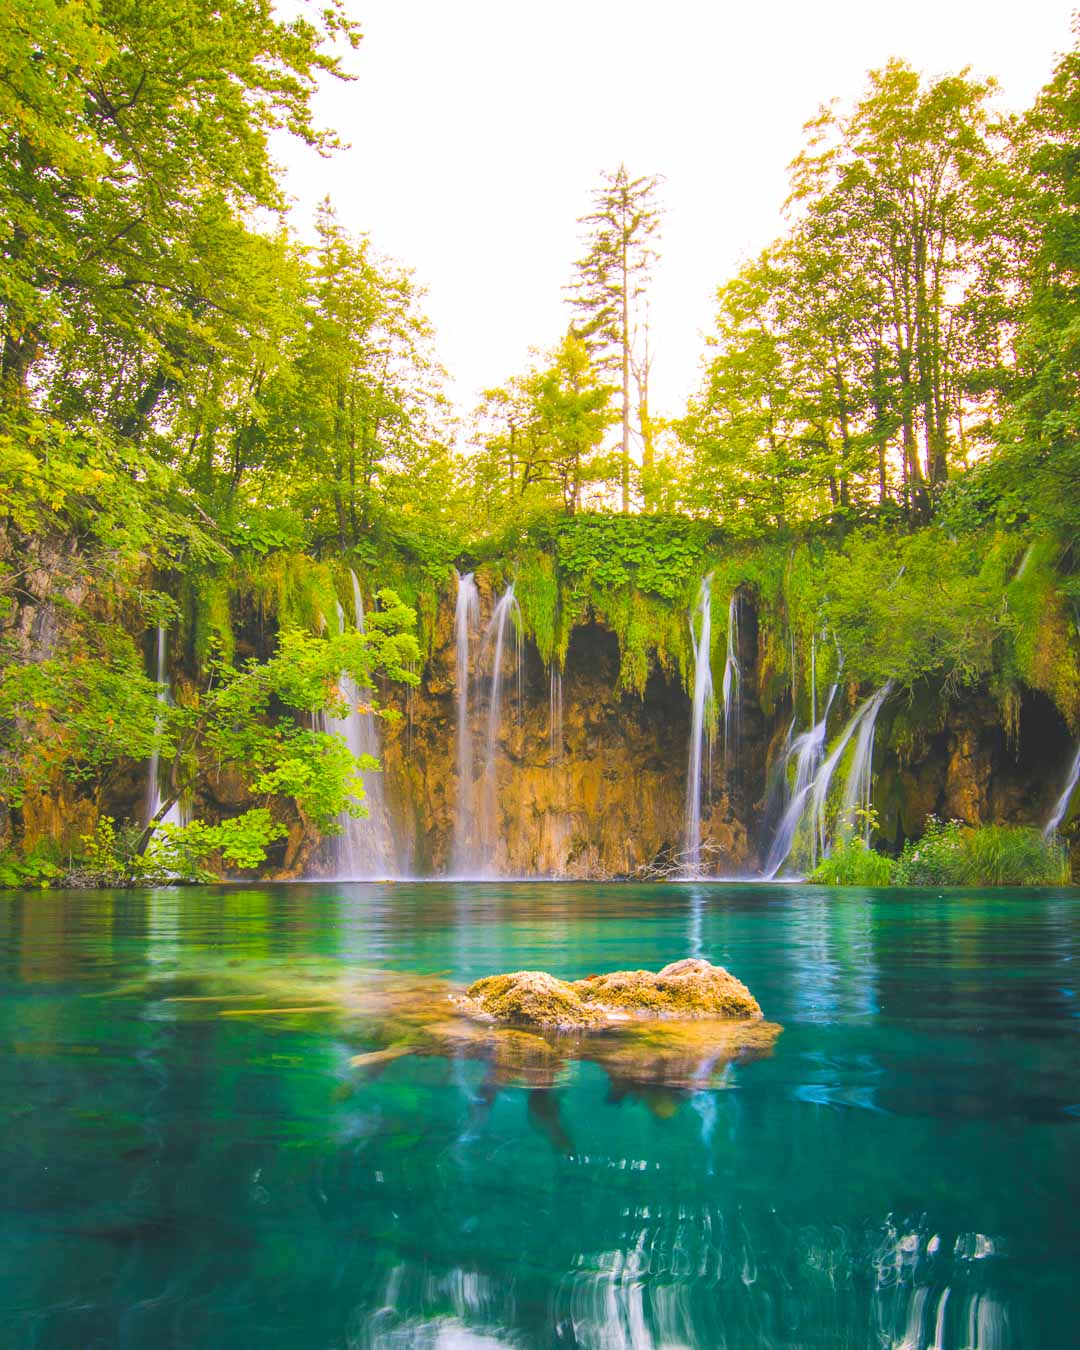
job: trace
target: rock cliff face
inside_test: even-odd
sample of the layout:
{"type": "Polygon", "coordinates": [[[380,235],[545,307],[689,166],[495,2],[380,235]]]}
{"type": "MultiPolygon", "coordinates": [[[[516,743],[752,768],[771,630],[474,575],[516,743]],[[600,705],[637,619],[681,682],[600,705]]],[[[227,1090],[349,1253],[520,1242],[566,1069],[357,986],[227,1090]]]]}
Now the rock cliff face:
{"type": "MultiPolygon", "coordinates": [[[[519,675],[508,660],[500,715],[489,722],[490,654],[478,640],[471,645],[470,698],[473,773],[464,795],[474,826],[466,839],[456,838],[459,798],[453,597],[446,597],[437,615],[433,645],[418,687],[408,692],[384,688],[379,698],[402,715],[382,729],[383,782],[402,875],[448,875],[456,870],[455,843],[467,845],[472,875],[595,878],[638,875],[684,848],[691,700],[678,672],[653,669],[643,697],[618,689],[619,653],[616,636],[591,620],[574,629],[563,673],[561,726],[552,702],[550,674],[530,640],[523,643],[519,675]],[[493,728],[492,774],[486,775],[489,728],[493,728]]],[[[1030,693],[1020,705],[1018,726],[1008,735],[997,703],[986,694],[967,696],[944,709],[936,697],[919,706],[898,695],[886,705],[877,727],[874,799],[885,844],[893,849],[921,831],[927,813],[975,822],[1043,823],[1060,791],[1076,745],[1057,712],[1045,697],[1030,693]]],[[[725,757],[722,733],[716,740],[702,793],[702,836],[710,871],[732,876],[755,874],[774,830],[778,812],[768,776],[793,717],[783,702],[766,717],[756,699],[762,661],[753,595],[745,594],[741,604],[738,659],[742,675],[738,736],[725,757]]],[[[104,812],[119,820],[140,815],[145,795],[145,766],[130,763],[90,790],[59,783],[53,792],[30,794],[10,822],[0,818],[0,841],[52,839],[71,849],[104,812]]],[[[332,876],[335,870],[333,845],[295,813],[285,816],[289,837],[274,848],[265,873],[275,877],[332,876]]],[[[192,806],[195,815],[212,822],[252,804],[239,775],[218,772],[199,781],[192,806]]],[[[482,589],[480,628],[489,621],[496,597],[482,589]]],[[[183,685],[182,663],[177,659],[175,685],[183,685]]],[[[847,713],[855,706],[857,691],[848,690],[847,713]]]]}
{"type": "MultiPolygon", "coordinates": [[[[927,814],[968,823],[1041,824],[1047,819],[1063,785],[1075,746],[1060,716],[1045,696],[1031,692],[1021,704],[1017,726],[1011,736],[1002,724],[999,707],[987,695],[976,695],[948,708],[937,725],[922,730],[905,746],[878,754],[874,797],[884,839],[893,847],[899,847],[906,838],[920,836],[927,814]]],[[[884,718],[886,738],[891,728],[884,718]]],[[[893,717],[904,713],[902,704],[893,717]]]]}
{"type": "MultiPolygon", "coordinates": [[[[471,875],[596,878],[640,875],[684,846],[691,699],[678,675],[654,669],[643,696],[618,690],[619,652],[615,636],[592,621],[573,631],[562,681],[561,738],[549,675],[531,641],[523,645],[521,678],[507,674],[501,714],[495,721],[493,785],[485,787],[487,668],[480,643],[472,643],[470,668],[473,777],[465,800],[474,820],[471,875]]],[[[878,724],[874,795],[884,842],[893,849],[921,831],[927,813],[969,822],[1040,823],[1047,817],[1072,753],[1072,740],[1049,701],[1035,694],[1023,702],[1016,736],[1006,735],[996,702],[981,694],[943,710],[938,699],[916,708],[901,697],[888,704],[878,724]]],[[[444,876],[455,872],[455,826],[458,810],[456,678],[452,603],[447,601],[438,615],[433,650],[418,687],[397,704],[403,716],[384,732],[382,758],[387,799],[399,836],[401,872],[444,876]]],[[[741,715],[737,742],[725,758],[720,735],[703,788],[702,833],[710,871],[729,876],[754,875],[768,847],[778,814],[768,774],[792,719],[791,708],[782,704],[768,719],[757,704],[758,625],[751,595],[743,598],[740,623],[741,715]]],[[[297,829],[281,865],[291,875],[331,873],[331,849],[297,829]]],[[[482,594],[481,628],[490,618],[494,597],[482,594]]],[[[858,701],[851,689],[847,712],[858,701]]]]}
{"type": "MultiPolygon", "coordinates": [[[[593,877],[630,875],[683,847],[690,720],[689,698],[677,675],[653,671],[643,697],[618,691],[619,653],[615,636],[591,622],[574,631],[562,676],[562,723],[552,705],[550,676],[530,641],[523,645],[521,680],[507,679],[501,715],[495,723],[494,788],[485,779],[489,713],[484,673],[473,665],[471,723],[475,774],[466,799],[477,819],[469,849],[485,874],[593,877]]],[[[433,655],[399,722],[384,738],[383,759],[388,799],[411,844],[411,869],[424,874],[453,871],[458,788],[455,659],[451,613],[440,614],[433,655]]],[[[754,856],[753,813],[764,779],[762,720],[751,697],[744,708],[740,744],[727,775],[718,756],[704,794],[703,841],[717,849],[722,872],[743,873],[754,856]]],[[[746,685],[752,688],[757,630],[750,625],[744,641],[746,685]]],[[[490,614],[491,596],[485,596],[483,618],[490,614]]]]}

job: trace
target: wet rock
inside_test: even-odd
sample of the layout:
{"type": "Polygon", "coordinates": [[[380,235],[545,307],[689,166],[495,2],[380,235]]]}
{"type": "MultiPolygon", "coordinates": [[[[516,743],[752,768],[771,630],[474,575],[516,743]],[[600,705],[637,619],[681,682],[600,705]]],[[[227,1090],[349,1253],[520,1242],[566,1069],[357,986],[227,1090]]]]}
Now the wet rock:
{"type": "Polygon", "coordinates": [[[657,973],[646,971],[619,971],[577,982],[582,998],[589,1004],[656,1016],[743,1018],[761,1016],[760,1006],[747,987],[723,968],[700,959],[685,959],[670,964],[657,973]]]}
{"type": "Polygon", "coordinates": [[[459,1006],[468,1013],[484,1015],[509,1024],[565,1029],[580,1029],[613,1024],[631,1018],[761,1018],[761,1007],[747,988],[726,970],[701,959],[686,959],[668,965],[657,973],[643,970],[618,971],[573,982],[564,982],[544,972],[524,971],[487,977],[470,986],[459,1006]]]}
{"type": "Polygon", "coordinates": [[[545,972],[520,971],[487,977],[472,983],[460,1005],[464,1011],[483,1014],[508,1023],[561,1029],[582,1028],[603,1024],[607,1019],[603,1010],[588,1005],[575,985],[559,980],[545,972]]]}

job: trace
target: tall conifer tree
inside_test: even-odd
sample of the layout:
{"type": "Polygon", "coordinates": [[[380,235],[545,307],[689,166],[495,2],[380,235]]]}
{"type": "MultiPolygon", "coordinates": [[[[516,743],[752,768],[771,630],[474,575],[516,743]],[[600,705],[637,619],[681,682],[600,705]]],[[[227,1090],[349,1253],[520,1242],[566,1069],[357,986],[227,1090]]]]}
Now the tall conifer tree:
{"type": "Polygon", "coordinates": [[[577,334],[586,344],[598,366],[619,372],[621,392],[621,503],[623,512],[630,510],[630,391],[635,307],[645,292],[652,268],[658,256],[653,241],[659,228],[661,212],[656,195],[660,179],[655,175],[630,179],[624,164],[613,173],[604,175],[601,186],[593,192],[594,209],[579,222],[587,227],[587,252],[577,263],[570,302],[578,312],[577,334]]]}

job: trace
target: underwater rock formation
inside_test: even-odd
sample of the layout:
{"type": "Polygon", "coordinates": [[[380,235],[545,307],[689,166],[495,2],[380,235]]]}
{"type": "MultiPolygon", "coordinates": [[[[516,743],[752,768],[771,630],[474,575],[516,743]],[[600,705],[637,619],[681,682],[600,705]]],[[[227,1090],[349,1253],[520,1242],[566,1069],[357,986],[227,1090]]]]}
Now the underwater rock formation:
{"type": "Polygon", "coordinates": [[[640,989],[668,990],[668,1006],[679,1007],[674,1015],[657,1013],[653,1007],[607,1007],[594,997],[614,975],[567,983],[538,971],[490,977],[464,990],[436,976],[371,968],[329,975],[315,970],[282,975],[214,963],[199,973],[158,975],[110,990],[104,998],[161,998],[173,1017],[187,1021],[214,1018],[256,1020],[280,1030],[320,1026],[350,1046],[354,1084],[342,1086],[346,1095],[387,1071],[395,1061],[412,1056],[450,1061],[468,1060],[484,1065],[484,1083],[478,1097],[489,1106],[502,1087],[524,1088],[530,1095],[530,1118],[561,1152],[571,1148],[559,1121],[555,1091],[574,1062],[596,1063],[608,1077],[611,1100],[635,1097],[660,1117],[672,1114],[693,1093],[723,1082],[729,1066],[769,1057],[783,1028],[762,1018],[758,1004],[738,980],[703,960],[676,961],[660,972],[615,972],[639,978],[640,989]],[[524,1007],[573,1008],[580,1021],[515,1026],[469,1009],[478,985],[511,1002],[509,990],[516,987],[524,1007]],[[741,1011],[717,1014],[719,1005],[741,1011]]]}

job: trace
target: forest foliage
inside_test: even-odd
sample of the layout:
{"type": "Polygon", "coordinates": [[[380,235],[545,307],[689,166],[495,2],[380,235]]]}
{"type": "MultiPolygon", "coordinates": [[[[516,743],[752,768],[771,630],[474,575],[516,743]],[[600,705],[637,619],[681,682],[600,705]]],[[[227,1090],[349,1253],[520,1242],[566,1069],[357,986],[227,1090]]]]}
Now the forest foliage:
{"type": "Polygon", "coordinates": [[[410,681],[430,649],[438,601],[459,565],[516,577],[523,617],[545,661],[563,661],[573,624],[592,614],[620,636],[623,685],[641,692],[655,664],[688,677],[687,611],[705,572],[714,572],[715,649],[725,641],[728,596],[741,586],[762,600],[763,706],[788,686],[807,699],[808,646],[819,643],[818,681],[832,679],[841,657],[848,680],[955,691],[983,683],[1009,708],[1021,683],[1047,693],[1072,728],[1080,728],[1077,537],[1080,496],[1080,49],[1066,51],[1032,108],[1004,116],[993,83],[968,71],[927,79],[898,59],[873,72],[856,104],[817,115],[793,166],[785,232],[719,288],[700,386],[681,416],[662,420],[649,405],[648,277],[661,248],[662,180],[618,169],[604,178],[582,220],[584,255],[568,279],[571,318],[559,343],[487,393],[471,421],[454,417],[417,281],[324,203],[307,244],[291,223],[269,138],[287,132],[330,157],[338,141],[312,114],[319,79],[348,79],[347,54],[361,34],[339,2],[281,13],[266,0],[0,1],[0,783],[4,838],[25,796],[63,777],[106,801],[110,779],[159,749],[178,784],[212,756],[240,764],[263,810],[285,797],[323,826],[362,804],[355,768],[303,719],[339,706],[339,673],[410,681]],[[160,624],[187,641],[184,696],[163,713],[146,636],[160,624]],[[349,566],[359,572],[378,617],[366,635],[335,632],[349,566]],[[250,605],[280,638],[272,651],[255,652],[237,617],[250,605]]]}

